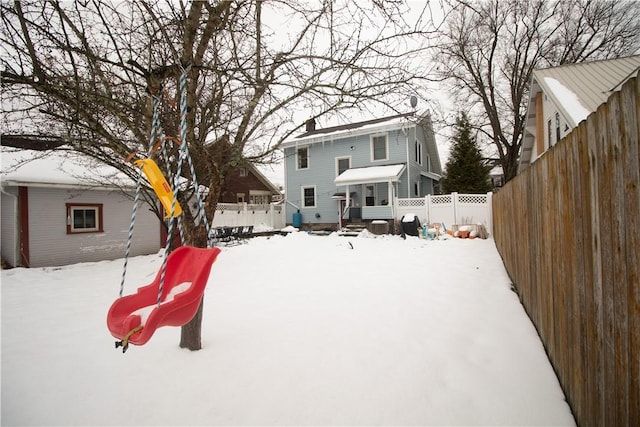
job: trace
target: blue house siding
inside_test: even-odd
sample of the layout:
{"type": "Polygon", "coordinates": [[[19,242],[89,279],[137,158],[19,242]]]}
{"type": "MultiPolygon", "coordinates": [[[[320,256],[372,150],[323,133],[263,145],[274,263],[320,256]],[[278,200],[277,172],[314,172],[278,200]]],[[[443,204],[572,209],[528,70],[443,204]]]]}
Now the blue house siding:
{"type": "MultiPolygon", "coordinates": [[[[340,203],[345,203],[346,185],[338,186],[333,182],[339,174],[339,159],[343,159],[342,165],[344,170],[348,158],[348,169],[364,168],[374,166],[397,165],[407,165],[398,182],[392,184],[394,188],[393,195],[402,198],[426,195],[433,191],[432,179],[422,173],[429,170],[427,144],[424,130],[413,121],[405,118],[399,122],[400,116],[394,116],[395,121],[385,124],[383,119],[378,120],[381,126],[371,126],[367,129],[360,129],[356,123],[351,129],[347,126],[312,131],[284,143],[285,169],[285,183],[287,203],[286,212],[287,223],[291,223],[293,214],[299,209],[303,217],[303,224],[328,224],[337,225],[340,221],[340,203]],[[386,157],[382,159],[374,159],[374,138],[382,135],[386,136],[386,157]],[[308,155],[308,168],[299,169],[297,150],[306,146],[308,155]],[[315,189],[315,206],[304,207],[304,188],[315,189]],[[416,141],[420,141],[422,163],[417,161],[415,145],[416,141]]],[[[389,196],[389,182],[357,183],[349,186],[351,215],[354,221],[358,219],[362,207],[366,207],[368,212],[390,212],[390,207],[393,203],[389,196]]]]}

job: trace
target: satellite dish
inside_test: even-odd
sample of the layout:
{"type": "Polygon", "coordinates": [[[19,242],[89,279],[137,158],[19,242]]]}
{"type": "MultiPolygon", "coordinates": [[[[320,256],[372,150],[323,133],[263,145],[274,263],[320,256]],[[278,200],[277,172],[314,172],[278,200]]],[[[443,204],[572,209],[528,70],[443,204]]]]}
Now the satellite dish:
{"type": "Polygon", "coordinates": [[[413,94],[410,98],[410,104],[412,108],[415,108],[417,105],[417,101],[418,103],[417,97],[414,95],[413,94]]]}

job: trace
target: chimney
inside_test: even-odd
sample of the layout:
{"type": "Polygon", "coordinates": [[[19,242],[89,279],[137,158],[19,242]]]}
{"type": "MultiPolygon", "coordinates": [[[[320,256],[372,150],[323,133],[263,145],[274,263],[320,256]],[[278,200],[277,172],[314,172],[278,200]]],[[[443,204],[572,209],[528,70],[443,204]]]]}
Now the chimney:
{"type": "Polygon", "coordinates": [[[316,128],[316,123],[314,118],[311,118],[305,122],[306,126],[306,130],[307,132],[314,131],[316,128]]]}

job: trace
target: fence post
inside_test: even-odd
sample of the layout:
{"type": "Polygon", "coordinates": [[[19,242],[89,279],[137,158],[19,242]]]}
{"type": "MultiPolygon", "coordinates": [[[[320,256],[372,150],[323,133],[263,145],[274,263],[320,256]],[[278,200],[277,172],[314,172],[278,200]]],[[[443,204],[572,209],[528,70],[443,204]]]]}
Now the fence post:
{"type": "Polygon", "coordinates": [[[453,192],[451,193],[452,199],[452,204],[453,212],[454,224],[460,224],[459,217],[458,219],[457,212],[458,194],[457,192],[453,192]]]}
{"type": "Polygon", "coordinates": [[[493,192],[488,192],[487,195],[487,200],[488,218],[489,218],[488,223],[489,229],[490,227],[489,233],[493,234],[493,209],[492,200],[493,192]]]}
{"type": "Polygon", "coordinates": [[[269,226],[273,229],[275,229],[274,212],[274,207],[273,203],[270,203],[269,208],[269,226]]]}
{"type": "Polygon", "coordinates": [[[430,214],[431,208],[431,195],[429,194],[425,196],[425,203],[426,219],[427,223],[431,223],[430,214]]]}

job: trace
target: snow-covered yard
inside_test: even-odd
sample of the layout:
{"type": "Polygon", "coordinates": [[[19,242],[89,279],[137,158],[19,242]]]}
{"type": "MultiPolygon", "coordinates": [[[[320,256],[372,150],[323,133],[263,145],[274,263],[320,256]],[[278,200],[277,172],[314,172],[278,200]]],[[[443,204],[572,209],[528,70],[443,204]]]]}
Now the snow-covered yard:
{"type": "MultiPolygon", "coordinates": [[[[159,329],[148,344],[120,353],[106,327],[106,312],[118,293],[123,260],[81,264],[58,268],[2,270],[2,425],[574,425],[574,421],[538,336],[520,304],[491,239],[427,241],[413,237],[349,238],[336,236],[320,237],[298,232],[285,237],[255,238],[248,243],[224,249],[213,268],[205,295],[202,351],[192,352],[178,348],[180,328],[159,329]]],[[[134,257],[129,263],[125,294],[151,281],[163,260],[160,255],[134,257]]]]}

